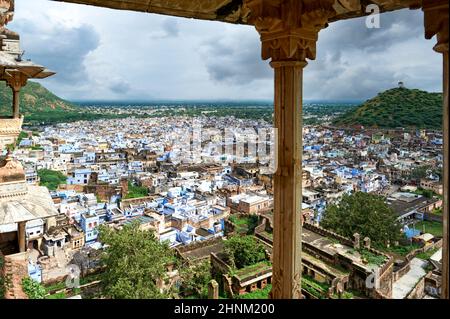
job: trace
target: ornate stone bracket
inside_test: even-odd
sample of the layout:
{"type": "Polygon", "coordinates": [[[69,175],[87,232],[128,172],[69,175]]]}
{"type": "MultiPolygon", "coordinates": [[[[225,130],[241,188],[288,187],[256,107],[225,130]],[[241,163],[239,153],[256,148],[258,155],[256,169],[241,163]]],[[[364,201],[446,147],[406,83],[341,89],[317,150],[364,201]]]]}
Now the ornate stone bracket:
{"type": "Polygon", "coordinates": [[[436,35],[437,37],[437,43],[434,50],[440,53],[448,52],[449,34],[449,0],[423,0],[424,21],[425,27],[425,35],[426,39],[430,39],[436,35]]]}
{"type": "Polygon", "coordinates": [[[5,70],[5,79],[8,85],[9,86],[10,86],[13,91],[19,91],[22,87],[26,85],[28,78],[26,75],[21,72],[17,70],[5,70]]]}
{"type": "Polygon", "coordinates": [[[308,59],[314,60],[316,56],[316,45],[319,31],[327,26],[328,19],[334,16],[336,13],[333,7],[334,0],[247,0],[243,3],[250,11],[248,21],[253,24],[261,36],[262,48],[262,58],[265,60],[270,58],[274,61],[284,61],[288,60],[301,61],[308,59]]]}

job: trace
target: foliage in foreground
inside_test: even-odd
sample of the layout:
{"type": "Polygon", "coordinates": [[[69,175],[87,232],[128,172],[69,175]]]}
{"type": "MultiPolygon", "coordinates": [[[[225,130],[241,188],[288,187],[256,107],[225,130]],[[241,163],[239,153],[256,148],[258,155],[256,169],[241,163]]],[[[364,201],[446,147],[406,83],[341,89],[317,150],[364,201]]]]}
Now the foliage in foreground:
{"type": "Polygon", "coordinates": [[[232,266],[239,269],[259,262],[265,260],[265,249],[263,245],[259,242],[252,236],[233,236],[224,242],[224,249],[227,256],[232,266]]]}
{"type": "Polygon", "coordinates": [[[238,295],[234,298],[237,299],[269,299],[269,295],[272,288],[272,284],[268,284],[265,288],[261,289],[241,295],[238,295]]]}
{"type": "Polygon", "coordinates": [[[184,264],[180,269],[180,275],[182,279],[182,290],[185,295],[193,295],[203,299],[208,297],[208,284],[212,279],[211,270],[211,266],[209,260],[207,260],[202,262],[197,265],[190,267],[184,264]]]}
{"type": "Polygon", "coordinates": [[[30,300],[31,299],[44,299],[47,293],[46,289],[39,283],[31,278],[29,277],[24,277],[22,281],[22,286],[23,290],[30,300]]]}
{"type": "Polygon", "coordinates": [[[321,222],[321,226],[332,230],[346,237],[353,238],[354,233],[360,234],[361,238],[369,237],[374,244],[385,246],[388,240],[392,243],[400,239],[400,226],[397,221],[395,213],[384,201],[383,197],[367,193],[357,192],[351,195],[345,194],[339,203],[334,205],[329,205],[326,210],[324,218],[321,222]]]}
{"type": "Polygon", "coordinates": [[[102,276],[103,296],[115,299],[155,299],[168,297],[165,292],[161,292],[157,285],[157,280],[166,278],[166,266],[173,261],[173,254],[167,244],[163,244],[159,242],[152,231],[144,231],[140,229],[140,224],[136,222],[125,226],[120,230],[114,230],[105,226],[100,227],[100,241],[108,246],[102,256],[102,261],[105,267],[105,271],[102,276]]]}

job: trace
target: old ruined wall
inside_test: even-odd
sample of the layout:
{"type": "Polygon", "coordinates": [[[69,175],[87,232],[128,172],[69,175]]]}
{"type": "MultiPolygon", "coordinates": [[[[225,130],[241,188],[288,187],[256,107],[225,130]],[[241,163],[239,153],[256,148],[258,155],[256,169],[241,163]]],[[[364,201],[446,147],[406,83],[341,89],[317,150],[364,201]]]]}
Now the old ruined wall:
{"type": "Polygon", "coordinates": [[[422,299],[424,295],[425,281],[425,277],[423,277],[416,285],[406,297],[406,299],[422,299]]]}
{"type": "Polygon", "coordinates": [[[22,287],[22,279],[28,276],[28,265],[27,261],[28,259],[26,253],[21,253],[17,254],[5,256],[4,255],[3,275],[7,282],[5,297],[7,299],[28,299],[27,295],[23,292],[22,287]]]}

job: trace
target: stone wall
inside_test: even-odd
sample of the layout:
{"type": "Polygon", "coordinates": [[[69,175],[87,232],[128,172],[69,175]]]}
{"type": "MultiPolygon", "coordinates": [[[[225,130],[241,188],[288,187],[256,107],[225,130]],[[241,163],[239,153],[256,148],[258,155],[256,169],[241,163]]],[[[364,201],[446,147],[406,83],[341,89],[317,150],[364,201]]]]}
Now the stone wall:
{"type": "Polygon", "coordinates": [[[351,247],[353,247],[353,242],[354,241],[349,238],[345,237],[334,232],[323,228],[319,226],[314,225],[310,223],[305,222],[303,225],[304,228],[314,232],[325,237],[329,237],[337,240],[342,244],[347,245],[351,247]]]}
{"type": "Polygon", "coordinates": [[[422,299],[424,295],[425,281],[425,277],[423,277],[416,285],[406,297],[406,299],[422,299]]]}
{"type": "Polygon", "coordinates": [[[405,258],[408,262],[412,260],[417,254],[429,251],[430,250],[437,248],[441,248],[444,240],[440,239],[434,242],[434,243],[426,245],[422,247],[412,251],[405,256],[405,258]]]}
{"type": "Polygon", "coordinates": [[[200,241],[196,241],[187,245],[175,248],[176,253],[181,257],[183,252],[184,253],[193,250],[199,249],[205,247],[214,245],[223,241],[224,240],[220,237],[216,237],[211,239],[200,241]]]}
{"type": "Polygon", "coordinates": [[[393,273],[393,280],[394,282],[398,280],[407,273],[410,269],[410,263],[408,262],[406,262],[401,268],[394,272],[393,273]]]}
{"type": "Polygon", "coordinates": [[[19,253],[12,255],[4,256],[4,260],[3,271],[4,276],[8,282],[7,288],[5,296],[6,299],[28,299],[27,295],[23,292],[22,287],[22,279],[28,276],[28,258],[27,253],[19,253]]]}
{"type": "Polygon", "coordinates": [[[435,214],[427,212],[425,213],[424,214],[424,220],[429,221],[443,222],[443,215],[435,214]]]}

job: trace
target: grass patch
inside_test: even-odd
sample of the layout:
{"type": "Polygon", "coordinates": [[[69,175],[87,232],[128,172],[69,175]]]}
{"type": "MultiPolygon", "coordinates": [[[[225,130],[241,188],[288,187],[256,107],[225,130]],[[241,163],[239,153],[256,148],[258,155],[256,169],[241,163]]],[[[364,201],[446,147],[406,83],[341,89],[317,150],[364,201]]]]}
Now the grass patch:
{"type": "Polygon", "coordinates": [[[360,252],[362,258],[366,260],[367,260],[368,264],[373,264],[379,266],[380,266],[385,263],[386,257],[384,256],[375,254],[365,249],[361,249],[360,252]]]}
{"type": "Polygon", "coordinates": [[[234,298],[236,299],[267,299],[269,298],[269,294],[272,288],[272,284],[268,284],[265,288],[254,291],[243,295],[239,295],[234,298]]]}
{"type": "Polygon", "coordinates": [[[58,293],[50,295],[45,296],[44,300],[45,299],[66,299],[67,297],[67,295],[63,292],[59,292],[61,293],[58,293]]]}
{"type": "Polygon", "coordinates": [[[134,186],[131,182],[128,182],[128,194],[123,198],[126,199],[131,199],[144,197],[148,196],[148,191],[147,187],[138,186],[134,186]]]}
{"type": "Polygon", "coordinates": [[[235,225],[237,233],[242,234],[253,234],[254,230],[257,226],[258,222],[259,219],[257,215],[247,215],[249,216],[243,215],[230,215],[229,220],[235,225]]]}
{"type": "Polygon", "coordinates": [[[324,299],[326,298],[326,294],[327,292],[330,287],[327,283],[322,283],[307,275],[303,275],[301,282],[302,289],[306,291],[313,296],[318,299],[324,299]]]}
{"type": "Polygon", "coordinates": [[[438,237],[442,237],[443,233],[443,225],[441,222],[431,221],[419,221],[415,226],[415,228],[421,231],[426,233],[430,233],[435,236],[438,237]]]}
{"type": "Polygon", "coordinates": [[[232,274],[238,276],[239,278],[243,278],[248,277],[254,275],[271,267],[271,263],[268,261],[262,261],[252,265],[248,266],[244,268],[233,271],[232,274]]]}
{"type": "Polygon", "coordinates": [[[376,247],[383,251],[388,253],[395,254],[401,256],[405,256],[411,252],[412,251],[421,248],[421,246],[420,245],[416,243],[413,243],[409,245],[406,245],[392,246],[388,248],[386,247],[376,247]]]}
{"type": "Polygon", "coordinates": [[[423,260],[427,260],[435,253],[440,249],[438,248],[434,248],[436,249],[432,249],[428,251],[417,254],[416,257],[423,260]]]}

